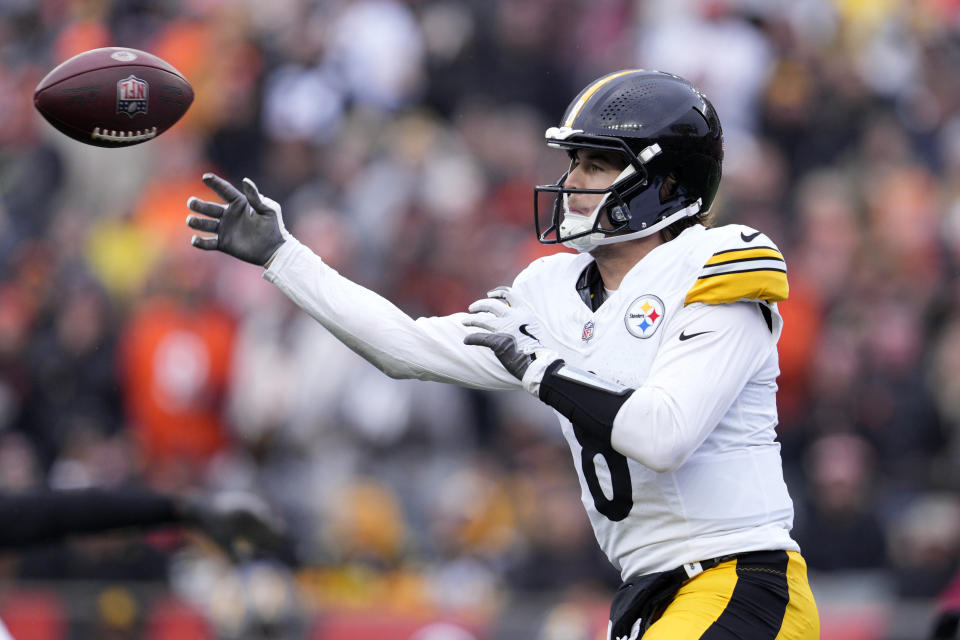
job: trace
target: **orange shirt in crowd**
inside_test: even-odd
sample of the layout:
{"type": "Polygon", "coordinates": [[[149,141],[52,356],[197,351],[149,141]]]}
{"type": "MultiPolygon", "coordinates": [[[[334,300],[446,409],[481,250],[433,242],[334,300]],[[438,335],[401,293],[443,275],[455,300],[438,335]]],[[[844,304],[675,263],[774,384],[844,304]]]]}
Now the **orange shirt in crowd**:
{"type": "Polygon", "coordinates": [[[221,409],[228,382],[235,323],[229,315],[211,305],[189,308],[170,299],[156,299],[139,306],[121,337],[120,352],[123,390],[127,414],[149,463],[180,457],[204,460],[220,449],[226,441],[221,409]]]}

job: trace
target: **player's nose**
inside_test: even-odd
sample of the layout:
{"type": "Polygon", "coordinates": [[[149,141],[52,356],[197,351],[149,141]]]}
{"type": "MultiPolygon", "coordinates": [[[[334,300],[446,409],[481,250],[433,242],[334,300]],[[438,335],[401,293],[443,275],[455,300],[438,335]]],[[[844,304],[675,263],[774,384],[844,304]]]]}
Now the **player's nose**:
{"type": "Polygon", "coordinates": [[[583,174],[579,166],[577,166],[570,170],[564,179],[563,186],[569,188],[583,188],[583,174]]]}

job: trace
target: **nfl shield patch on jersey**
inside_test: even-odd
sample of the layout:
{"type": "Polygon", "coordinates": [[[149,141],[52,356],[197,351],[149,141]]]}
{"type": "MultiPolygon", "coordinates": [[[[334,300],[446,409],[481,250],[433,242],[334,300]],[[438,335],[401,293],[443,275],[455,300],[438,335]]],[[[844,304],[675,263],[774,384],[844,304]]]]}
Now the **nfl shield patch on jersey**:
{"type": "Polygon", "coordinates": [[[584,326],[582,331],[581,338],[582,342],[587,342],[593,338],[595,329],[595,323],[592,321],[588,321],[584,326]]]}
{"type": "Polygon", "coordinates": [[[653,336],[662,323],[665,309],[663,302],[656,295],[648,294],[638,298],[631,303],[626,312],[624,319],[627,330],[637,338],[645,339],[653,336]]]}

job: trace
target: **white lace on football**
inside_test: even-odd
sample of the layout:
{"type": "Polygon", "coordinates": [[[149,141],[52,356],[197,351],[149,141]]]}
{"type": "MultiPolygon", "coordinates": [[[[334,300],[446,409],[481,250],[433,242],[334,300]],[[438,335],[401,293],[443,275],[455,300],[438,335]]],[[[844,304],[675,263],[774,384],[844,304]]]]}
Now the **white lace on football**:
{"type": "Polygon", "coordinates": [[[145,130],[137,130],[133,131],[100,129],[99,127],[95,127],[90,136],[96,140],[101,140],[110,142],[131,144],[145,141],[157,136],[157,127],[153,127],[145,130]]]}

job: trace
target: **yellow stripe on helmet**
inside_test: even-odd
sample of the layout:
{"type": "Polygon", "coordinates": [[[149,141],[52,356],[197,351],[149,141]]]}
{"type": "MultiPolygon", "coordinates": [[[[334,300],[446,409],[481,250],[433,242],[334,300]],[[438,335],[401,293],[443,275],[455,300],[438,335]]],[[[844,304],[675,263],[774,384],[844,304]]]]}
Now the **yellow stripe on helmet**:
{"type": "Polygon", "coordinates": [[[589,100],[599,89],[613,80],[622,76],[643,71],[642,69],[632,69],[613,73],[601,78],[595,82],[585,90],[580,98],[572,108],[563,126],[569,128],[572,126],[576,118],[589,100]]]}

